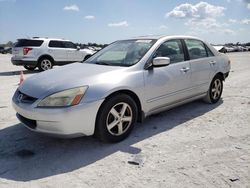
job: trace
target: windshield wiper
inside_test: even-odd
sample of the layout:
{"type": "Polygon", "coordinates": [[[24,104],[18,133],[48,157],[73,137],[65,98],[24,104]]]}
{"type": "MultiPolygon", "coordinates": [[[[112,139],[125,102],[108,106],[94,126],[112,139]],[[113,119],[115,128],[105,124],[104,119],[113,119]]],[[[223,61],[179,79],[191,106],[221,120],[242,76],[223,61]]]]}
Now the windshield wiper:
{"type": "Polygon", "coordinates": [[[103,62],[97,62],[94,64],[103,65],[111,65],[109,63],[103,62]]]}
{"type": "Polygon", "coordinates": [[[100,62],[95,62],[95,64],[102,65],[115,66],[128,67],[132,65],[129,64],[118,63],[114,63],[100,62]]]}

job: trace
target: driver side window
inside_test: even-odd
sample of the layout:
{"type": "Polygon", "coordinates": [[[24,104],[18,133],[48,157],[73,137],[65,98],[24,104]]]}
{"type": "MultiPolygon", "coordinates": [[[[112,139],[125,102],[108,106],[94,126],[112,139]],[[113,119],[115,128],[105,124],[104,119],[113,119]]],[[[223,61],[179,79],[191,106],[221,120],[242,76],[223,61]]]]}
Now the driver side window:
{"type": "Polygon", "coordinates": [[[165,42],[157,49],[157,50],[154,56],[155,57],[166,57],[170,58],[170,63],[175,63],[184,61],[184,54],[181,41],[179,40],[170,40],[165,42]]]}

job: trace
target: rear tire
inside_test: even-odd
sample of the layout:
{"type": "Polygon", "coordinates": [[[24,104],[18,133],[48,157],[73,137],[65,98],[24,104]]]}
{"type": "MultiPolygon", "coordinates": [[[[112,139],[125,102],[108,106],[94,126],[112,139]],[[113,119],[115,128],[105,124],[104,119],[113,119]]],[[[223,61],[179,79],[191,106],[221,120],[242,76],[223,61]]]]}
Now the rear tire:
{"type": "Polygon", "coordinates": [[[27,70],[33,71],[34,69],[35,71],[36,66],[34,66],[24,65],[23,67],[27,70]]]}
{"type": "Polygon", "coordinates": [[[39,60],[39,62],[38,67],[40,71],[44,71],[49,70],[53,68],[53,61],[49,58],[43,58],[39,60]]]}
{"type": "Polygon", "coordinates": [[[205,98],[204,99],[205,102],[212,104],[217,103],[220,99],[222,94],[223,88],[223,79],[220,75],[216,75],[213,79],[210,85],[209,89],[205,98]]]}
{"type": "Polygon", "coordinates": [[[97,117],[96,122],[95,136],[101,140],[101,141],[108,142],[118,142],[124,140],[129,135],[133,128],[137,118],[137,106],[133,99],[129,96],[125,94],[119,94],[114,96],[113,96],[105,101],[99,110],[97,117]]]}

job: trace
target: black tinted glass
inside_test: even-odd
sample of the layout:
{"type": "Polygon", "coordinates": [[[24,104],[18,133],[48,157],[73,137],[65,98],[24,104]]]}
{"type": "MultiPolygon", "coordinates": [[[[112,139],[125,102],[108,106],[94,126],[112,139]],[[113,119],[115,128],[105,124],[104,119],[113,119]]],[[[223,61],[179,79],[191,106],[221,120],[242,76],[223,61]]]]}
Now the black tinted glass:
{"type": "Polygon", "coordinates": [[[214,55],[210,49],[205,45],[206,47],[207,52],[208,56],[209,57],[214,56],[214,55]]]}
{"type": "Polygon", "coordinates": [[[38,47],[42,45],[43,41],[44,40],[35,40],[21,39],[20,41],[19,39],[15,46],[16,47],[22,47],[27,46],[38,47]]]}
{"type": "Polygon", "coordinates": [[[51,40],[49,43],[49,47],[61,48],[65,48],[65,47],[62,41],[55,41],[51,40]]]}
{"type": "Polygon", "coordinates": [[[70,42],[64,42],[65,49],[66,48],[74,48],[75,50],[76,46],[74,43],[70,42]]]}

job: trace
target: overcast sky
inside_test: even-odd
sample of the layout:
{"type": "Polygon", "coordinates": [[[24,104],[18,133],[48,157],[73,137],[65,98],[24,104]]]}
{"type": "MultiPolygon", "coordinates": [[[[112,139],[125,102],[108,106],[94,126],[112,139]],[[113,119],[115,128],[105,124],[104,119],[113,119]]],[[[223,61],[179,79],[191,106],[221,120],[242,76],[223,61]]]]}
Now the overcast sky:
{"type": "Polygon", "coordinates": [[[9,41],[14,41],[18,38],[35,37],[33,36],[64,38],[69,39],[75,42],[88,43],[86,42],[109,43],[119,39],[124,39],[130,37],[161,34],[170,35],[177,34],[198,36],[212,43],[239,42],[250,42],[250,0],[212,0],[208,1],[156,0],[0,0],[0,43],[5,43],[9,41]]]}

